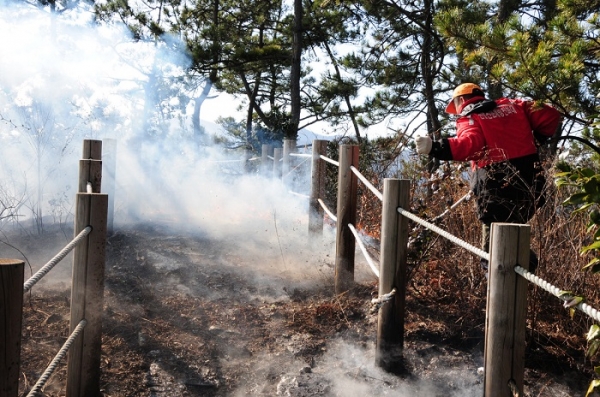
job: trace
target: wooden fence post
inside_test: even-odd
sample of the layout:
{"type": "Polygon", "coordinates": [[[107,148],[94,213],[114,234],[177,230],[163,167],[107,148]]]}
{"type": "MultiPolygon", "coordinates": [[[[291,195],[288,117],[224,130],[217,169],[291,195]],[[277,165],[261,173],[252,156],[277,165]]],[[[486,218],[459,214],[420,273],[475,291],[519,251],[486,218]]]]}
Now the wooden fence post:
{"type": "Polygon", "coordinates": [[[283,153],[282,176],[284,182],[287,181],[290,185],[293,184],[293,178],[290,174],[292,167],[292,156],[289,155],[296,152],[296,139],[284,139],[283,144],[283,153]]]}
{"type": "Polygon", "coordinates": [[[272,155],[273,150],[273,146],[268,144],[264,144],[262,145],[261,154],[261,174],[266,176],[269,169],[270,160],[268,156],[272,155]]]}
{"type": "Polygon", "coordinates": [[[22,327],[23,309],[24,261],[15,259],[0,259],[0,381],[0,397],[18,397],[22,327]]]}
{"type": "Polygon", "coordinates": [[[490,244],[490,259],[486,316],[484,363],[484,397],[499,397],[512,396],[511,385],[523,396],[525,337],[527,298],[527,281],[514,272],[514,266],[518,264],[525,269],[529,269],[530,245],[530,225],[499,223],[493,223],[491,229],[490,244]]]}
{"type": "Polygon", "coordinates": [[[81,243],[73,249],[73,266],[71,304],[70,332],[72,332],[82,319],[86,320],[87,324],[82,332],[73,344],[69,352],[67,366],[67,380],[66,397],[96,397],[100,395],[100,368],[103,304],[107,214],[108,204],[108,197],[104,194],[96,194],[78,193],[76,199],[76,206],[75,235],[79,234],[87,225],[91,226],[92,230],[81,243]]]}
{"type": "Polygon", "coordinates": [[[335,276],[335,293],[339,294],[348,290],[352,287],[354,280],[355,246],[355,238],[348,225],[356,223],[357,199],[357,189],[358,177],[351,171],[350,166],[358,167],[359,155],[359,147],[355,145],[341,145],[339,149],[339,159],[338,182],[337,205],[336,251],[335,276]]]}
{"type": "Polygon", "coordinates": [[[78,192],[88,192],[88,182],[93,193],[101,193],[102,169],[102,141],[96,140],[84,140],[83,145],[83,151],[82,160],[80,160],[80,167],[78,192]]]}
{"type": "Polygon", "coordinates": [[[402,364],[403,353],[406,279],[408,232],[408,219],[400,215],[397,211],[398,207],[409,208],[410,180],[388,179],[384,179],[381,230],[381,247],[379,289],[379,297],[390,293],[395,287],[396,291],[393,298],[381,306],[378,313],[378,324],[376,354],[376,364],[386,370],[392,370],[402,364]]]}
{"type": "Polygon", "coordinates": [[[103,174],[102,193],[107,193],[109,200],[108,204],[107,225],[107,233],[111,236],[113,232],[114,214],[114,201],[116,182],[116,167],[117,141],[114,139],[105,139],[103,142],[102,156],[103,174]]]}
{"type": "Polygon", "coordinates": [[[102,152],[101,141],[93,141],[85,140],[84,145],[84,159],[81,163],[79,181],[80,192],[76,196],[76,209],[74,231],[75,237],[89,225],[93,230],[73,249],[70,332],[71,334],[82,319],[88,321],[83,331],[76,339],[69,351],[67,363],[67,374],[66,397],[100,397],[100,369],[103,305],[105,257],[107,230],[108,196],[100,193],[102,164],[101,160],[102,152]],[[85,187],[87,180],[91,182],[92,188],[90,193],[85,187]],[[100,166],[98,175],[97,166],[98,162],[100,166]]]}
{"type": "Polygon", "coordinates": [[[325,169],[325,162],[319,157],[326,154],[327,141],[323,140],[314,140],[312,148],[311,186],[311,189],[309,203],[309,237],[315,237],[322,234],[323,230],[323,223],[324,211],[318,201],[319,199],[324,197],[325,187],[325,169]]]}
{"type": "Polygon", "coordinates": [[[273,165],[273,177],[277,179],[281,179],[282,175],[282,161],[281,163],[283,149],[281,148],[274,148],[274,153],[273,158],[274,156],[273,165]]]}

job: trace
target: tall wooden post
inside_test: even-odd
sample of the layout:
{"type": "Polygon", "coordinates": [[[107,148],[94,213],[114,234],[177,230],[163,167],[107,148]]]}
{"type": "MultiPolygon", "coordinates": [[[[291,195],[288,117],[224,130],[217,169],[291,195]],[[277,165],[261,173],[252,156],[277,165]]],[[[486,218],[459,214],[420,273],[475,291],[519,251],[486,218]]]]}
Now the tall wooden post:
{"type": "Polygon", "coordinates": [[[274,153],[273,158],[274,156],[273,165],[273,177],[277,179],[281,179],[282,175],[282,161],[281,163],[283,149],[281,148],[274,148],[274,153]]]}
{"type": "Polygon", "coordinates": [[[396,292],[392,299],[381,306],[378,313],[378,324],[376,354],[376,364],[387,370],[392,370],[402,363],[404,335],[405,302],[408,232],[408,219],[400,215],[397,211],[398,207],[409,208],[410,180],[384,179],[381,230],[381,247],[379,289],[379,297],[388,294],[395,288],[396,292]]]}
{"type": "Polygon", "coordinates": [[[82,160],[80,160],[80,167],[78,192],[88,192],[88,183],[92,193],[101,193],[102,171],[102,141],[96,140],[84,140],[83,145],[83,151],[82,160]]]}
{"type": "Polygon", "coordinates": [[[0,259],[0,397],[18,397],[21,343],[23,308],[24,261],[15,259],[0,259]]]}
{"type": "Polygon", "coordinates": [[[101,189],[102,193],[108,194],[108,209],[107,228],[107,232],[110,236],[113,232],[114,214],[114,202],[116,182],[116,167],[117,141],[114,139],[105,139],[103,142],[102,154],[103,178],[101,189]]]}
{"type": "Polygon", "coordinates": [[[292,156],[289,155],[296,152],[296,139],[284,139],[283,144],[283,156],[282,173],[282,177],[284,182],[288,182],[290,185],[293,184],[293,178],[290,174],[292,167],[292,156]]]}
{"type": "Polygon", "coordinates": [[[269,169],[270,161],[269,156],[272,155],[273,150],[273,146],[268,144],[264,144],[262,145],[261,156],[261,174],[266,176],[269,169]]]}
{"type": "Polygon", "coordinates": [[[337,295],[350,289],[354,282],[355,246],[355,239],[348,225],[356,223],[357,199],[357,189],[358,177],[351,171],[350,166],[358,167],[359,153],[359,147],[355,145],[340,145],[339,152],[338,187],[337,202],[336,256],[335,271],[335,291],[337,295]]]}
{"type": "Polygon", "coordinates": [[[323,230],[323,223],[324,211],[318,201],[319,199],[324,197],[325,189],[325,169],[325,162],[319,157],[326,154],[327,141],[323,140],[314,140],[312,148],[311,186],[309,205],[309,236],[314,237],[322,234],[323,230]]]}
{"type": "Polygon", "coordinates": [[[102,150],[101,141],[91,141],[85,140],[80,170],[80,191],[76,196],[76,209],[74,231],[75,237],[88,226],[92,226],[92,230],[81,243],[73,249],[70,332],[71,334],[82,319],[88,321],[83,331],[77,338],[69,351],[67,366],[67,374],[66,397],[100,397],[100,368],[103,304],[105,259],[107,228],[108,196],[100,193],[102,164],[101,160],[102,150]],[[91,181],[91,192],[84,186],[91,181]],[[99,175],[96,167],[99,162],[99,175]]]}
{"type": "Polygon", "coordinates": [[[518,264],[525,269],[529,269],[530,245],[530,226],[526,225],[503,223],[493,223],[491,229],[490,244],[490,259],[486,319],[484,362],[484,397],[499,397],[512,396],[510,383],[523,395],[525,339],[527,296],[527,281],[514,272],[514,266],[518,264]]]}
{"type": "Polygon", "coordinates": [[[70,332],[72,332],[82,319],[86,320],[87,324],[83,331],[75,341],[69,352],[67,366],[67,380],[66,397],[100,397],[100,368],[103,304],[105,256],[108,197],[104,194],[96,194],[78,193],[76,199],[75,235],[79,234],[87,225],[91,226],[92,230],[80,244],[76,246],[73,252],[73,266],[71,304],[70,332]]]}

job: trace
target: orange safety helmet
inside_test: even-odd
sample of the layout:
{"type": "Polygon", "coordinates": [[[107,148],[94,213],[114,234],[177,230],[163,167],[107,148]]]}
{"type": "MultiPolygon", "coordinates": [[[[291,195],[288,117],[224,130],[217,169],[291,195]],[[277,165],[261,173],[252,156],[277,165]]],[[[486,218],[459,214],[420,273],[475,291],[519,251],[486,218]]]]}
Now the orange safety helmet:
{"type": "Polygon", "coordinates": [[[454,103],[454,99],[460,96],[464,95],[473,94],[477,94],[483,97],[484,96],[483,91],[479,86],[473,83],[463,83],[458,86],[454,89],[452,98],[446,108],[445,111],[450,114],[458,114],[454,103]]]}

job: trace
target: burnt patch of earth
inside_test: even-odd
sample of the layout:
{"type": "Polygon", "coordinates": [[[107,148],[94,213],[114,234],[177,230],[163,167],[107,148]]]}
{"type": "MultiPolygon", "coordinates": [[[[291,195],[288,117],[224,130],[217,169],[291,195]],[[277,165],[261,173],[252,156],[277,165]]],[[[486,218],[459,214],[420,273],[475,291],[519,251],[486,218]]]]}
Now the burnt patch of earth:
{"type": "MultiPolygon", "coordinates": [[[[254,245],[155,227],[122,229],[110,237],[107,252],[101,386],[104,397],[165,396],[414,396],[480,396],[483,389],[483,379],[477,368],[482,367],[484,312],[464,313],[458,302],[435,300],[409,289],[404,354],[405,367],[402,373],[388,373],[375,366],[374,349],[378,317],[372,312],[371,299],[377,295],[377,282],[364,279],[345,295],[333,295],[333,259],[307,261],[290,257],[282,258],[277,250],[266,250],[259,242],[254,245]]],[[[68,336],[70,293],[63,283],[41,285],[25,297],[20,395],[26,395],[68,336]]],[[[583,395],[590,378],[574,360],[573,351],[566,357],[539,338],[527,351],[526,396],[562,396],[583,395]]],[[[43,389],[44,396],[65,396],[66,365],[61,365],[43,389]]]]}

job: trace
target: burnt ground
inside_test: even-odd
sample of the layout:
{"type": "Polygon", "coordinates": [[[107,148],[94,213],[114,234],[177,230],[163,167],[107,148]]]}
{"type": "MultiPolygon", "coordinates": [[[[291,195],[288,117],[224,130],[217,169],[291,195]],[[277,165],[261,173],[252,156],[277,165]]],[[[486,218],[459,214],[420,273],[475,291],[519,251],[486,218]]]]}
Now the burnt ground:
{"type": "MultiPolygon", "coordinates": [[[[101,386],[104,397],[164,396],[480,396],[483,390],[482,377],[477,370],[482,364],[484,312],[460,313],[460,305],[451,298],[446,302],[434,301],[408,288],[404,372],[394,374],[383,371],[374,365],[377,318],[370,301],[377,293],[376,281],[357,260],[357,286],[346,295],[333,295],[334,256],[320,247],[305,247],[303,252],[290,254],[281,246],[206,236],[199,233],[173,231],[163,227],[139,226],[119,230],[108,239],[101,386]]],[[[71,260],[69,256],[25,298],[20,394],[24,396],[52,359],[68,335],[69,288],[71,260]]],[[[561,343],[551,337],[538,339],[527,348],[525,396],[583,396],[591,375],[586,373],[578,352],[554,348],[561,343]]],[[[41,238],[64,244],[73,233],[60,231],[44,236],[3,237],[24,252],[34,271],[55,253],[32,253],[42,249],[41,238]]],[[[44,388],[44,396],[64,396],[66,366],[63,362],[44,388]]],[[[5,245],[0,252],[4,257],[16,257],[18,252],[5,245]]]]}

